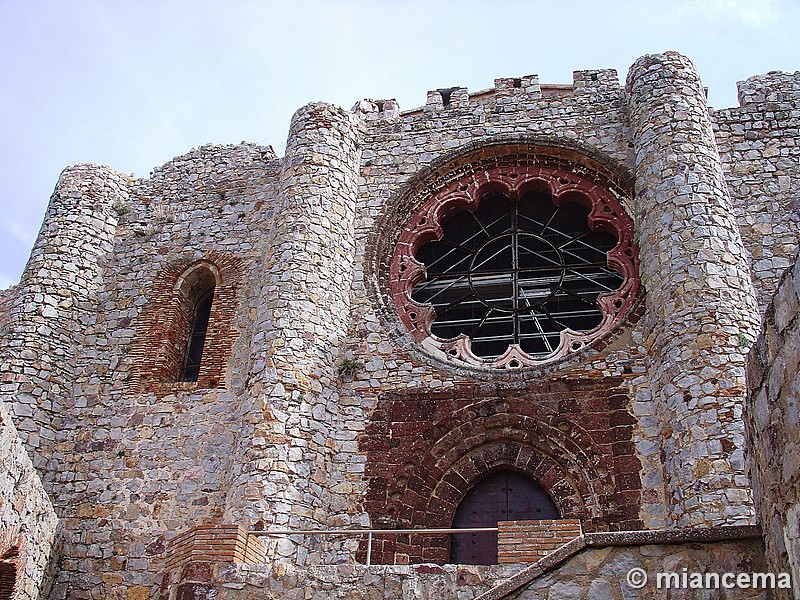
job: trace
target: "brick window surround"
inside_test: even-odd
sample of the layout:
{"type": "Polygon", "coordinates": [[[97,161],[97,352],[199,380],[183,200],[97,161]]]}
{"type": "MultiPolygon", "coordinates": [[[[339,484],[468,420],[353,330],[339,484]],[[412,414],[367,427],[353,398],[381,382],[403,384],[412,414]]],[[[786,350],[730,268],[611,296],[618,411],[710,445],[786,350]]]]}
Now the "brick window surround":
{"type": "MultiPolygon", "coordinates": [[[[545,489],[558,507],[562,519],[579,519],[585,531],[638,530],[642,525],[639,515],[642,499],[641,468],[632,439],[635,420],[628,410],[629,400],[620,379],[536,382],[519,391],[490,385],[462,385],[446,390],[413,390],[384,394],[358,444],[367,457],[365,472],[369,485],[364,504],[375,528],[450,528],[458,505],[473,486],[486,475],[502,470],[514,470],[531,478],[545,489]]],[[[396,535],[373,540],[373,561],[377,564],[397,561],[446,563],[449,559],[449,536],[396,535]]]]}
{"type": "Polygon", "coordinates": [[[24,545],[21,538],[17,534],[16,530],[0,533],[0,599],[12,599],[16,597],[15,595],[21,588],[22,579],[24,572],[25,558],[24,545]]]}
{"type": "Polygon", "coordinates": [[[237,291],[241,275],[241,260],[231,255],[216,252],[194,261],[177,261],[165,269],[155,278],[150,289],[150,299],[140,314],[136,337],[131,353],[135,366],[134,389],[139,392],[153,392],[163,395],[183,390],[226,387],[227,361],[238,333],[232,325],[237,303],[237,291]],[[212,287],[214,295],[199,369],[196,381],[182,381],[197,300],[212,287]]]}

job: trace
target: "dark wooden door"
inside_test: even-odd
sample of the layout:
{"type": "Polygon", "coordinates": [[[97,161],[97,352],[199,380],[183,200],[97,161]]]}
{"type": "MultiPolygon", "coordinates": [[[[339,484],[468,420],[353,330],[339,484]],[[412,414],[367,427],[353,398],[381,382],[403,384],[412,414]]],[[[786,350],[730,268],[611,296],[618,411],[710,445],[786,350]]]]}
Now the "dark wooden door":
{"type": "MultiPolygon", "coordinates": [[[[558,510],[549,495],[536,482],[524,475],[511,471],[502,471],[493,474],[478,482],[465,496],[458,508],[453,523],[453,528],[488,527],[496,527],[498,521],[550,519],[556,519],[560,517],[558,510]]],[[[450,561],[456,564],[497,564],[497,534],[493,532],[453,534],[450,561]]]]}

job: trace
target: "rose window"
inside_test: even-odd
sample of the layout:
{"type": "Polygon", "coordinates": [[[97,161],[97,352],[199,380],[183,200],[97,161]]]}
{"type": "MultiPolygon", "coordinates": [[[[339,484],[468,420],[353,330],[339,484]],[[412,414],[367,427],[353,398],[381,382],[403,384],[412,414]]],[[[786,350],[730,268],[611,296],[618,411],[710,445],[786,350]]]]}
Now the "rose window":
{"type": "Polygon", "coordinates": [[[637,250],[632,241],[633,224],[615,197],[603,188],[576,175],[542,167],[519,167],[465,176],[434,195],[412,218],[401,234],[392,259],[393,297],[404,323],[427,350],[446,360],[493,368],[515,368],[554,361],[583,348],[609,333],[624,317],[638,292],[637,250]]]}

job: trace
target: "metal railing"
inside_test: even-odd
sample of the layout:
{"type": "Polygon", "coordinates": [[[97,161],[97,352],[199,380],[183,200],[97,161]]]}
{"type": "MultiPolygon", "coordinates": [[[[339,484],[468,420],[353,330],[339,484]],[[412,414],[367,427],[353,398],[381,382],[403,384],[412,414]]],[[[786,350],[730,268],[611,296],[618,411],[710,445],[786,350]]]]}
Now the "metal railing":
{"type": "Polygon", "coordinates": [[[447,534],[489,532],[498,532],[498,527],[485,527],[483,528],[461,528],[419,529],[340,529],[318,530],[279,530],[249,531],[248,534],[256,536],[279,536],[302,535],[343,535],[347,536],[360,535],[367,535],[367,545],[366,566],[371,566],[372,543],[374,535],[428,534],[447,534]]]}

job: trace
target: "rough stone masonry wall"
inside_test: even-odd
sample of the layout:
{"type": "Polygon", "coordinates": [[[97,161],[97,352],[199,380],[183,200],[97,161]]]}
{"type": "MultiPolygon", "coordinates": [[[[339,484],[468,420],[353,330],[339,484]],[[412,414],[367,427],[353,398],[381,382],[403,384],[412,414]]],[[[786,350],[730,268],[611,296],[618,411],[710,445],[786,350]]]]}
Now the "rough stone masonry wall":
{"type": "Polygon", "coordinates": [[[737,222],[746,248],[762,314],[770,301],[784,270],[791,265],[798,246],[798,225],[800,221],[800,107],[800,72],[790,73],[774,72],[754,77],[738,84],[740,107],[712,112],[715,134],[737,222]]]}
{"type": "Polygon", "coordinates": [[[52,598],[145,598],[158,587],[166,539],[195,525],[221,521],[231,479],[237,476],[239,436],[249,433],[250,401],[246,386],[250,365],[250,324],[259,304],[264,249],[271,244],[277,162],[271,149],[247,144],[238,146],[209,146],[194,150],[155,170],[150,179],[131,182],[128,200],[114,205],[119,218],[112,249],[105,257],[104,284],[82,328],[82,340],[56,440],[53,465],[49,473],[54,504],[66,530],[60,570],[52,598]],[[145,358],[133,351],[139,338],[150,336],[148,310],[178,290],[156,284],[176,266],[203,260],[217,264],[223,280],[230,275],[222,258],[239,261],[241,272],[235,303],[227,305],[228,315],[215,315],[228,320],[235,337],[221,370],[223,377],[215,388],[189,382],[163,381],[154,389],[137,387],[145,358]]]}
{"type": "MultiPolygon", "coordinates": [[[[673,589],[656,589],[657,572],[692,573],[764,573],[763,547],[759,539],[751,538],[739,540],[697,543],[665,543],[655,540],[645,544],[630,543],[623,546],[584,547],[574,555],[577,538],[561,551],[550,554],[545,562],[552,560],[545,573],[540,572],[519,591],[508,593],[502,584],[515,576],[531,579],[518,565],[406,565],[400,566],[344,564],[299,568],[294,565],[248,565],[199,562],[190,564],[176,574],[161,600],[326,600],[336,598],[354,600],[471,600],[481,598],[523,598],[527,600],[574,600],[580,598],[595,600],[629,600],[634,598],[687,599],[716,597],[733,600],[765,600],[771,597],[770,590],[756,589],[733,590],[673,589]],[[626,575],[631,568],[645,569],[650,581],[640,590],[634,590],[626,583],[626,575]]],[[[529,569],[541,569],[541,562],[529,569]]]]}
{"type": "Polygon", "coordinates": [[[54,458],[56,432],[62,427],[75,370],[77,353],[83,341],[87,321],[93,318],[107,255],[111,248],[117,216],[112,207],[113,202],[126,202],[130,180],[106,167],[79,165],[63,170],[47,210],[43,224],[8,314],[4,334],[0,340],[0,397],[7,402],[21,436],[32,455],[35,465],[47,480],[44,469],[54,458]]]}
{"type": "Polygon", "coordinates": [[[445,565],[441,567],[433,565],[394,566],[376,565],[369,566],[348,564],[317,566],[301,568],[294,565],[242,565],[200,562],[189,565],[175,577],[172,586],[161,600],[268,600],[443,600],[447,599],[472,600],[487,590],[497,581],[512,575],[519,570],[518,566],[445,565]]]}
{"type": "Polygon", "coordinates": [[[15,302],[18,288],[17,286],[13,286],[0,291],[0,335],[5,336],[5,330],[10,316],[10,312],[15,302]]]}
{"type": "Polygon", "coordinates": [[[748,448],[748,462],[757,512],[764,536],[769,567],[776,572],[792,572],[795,598],[800,597],[800,436],[800,286],[800,262],[796,262],[792,268],[786,271],[764,316],[763,331],[750,352],[748,370],[749,395],[745,413],[748,448]]]}
{"type": "Polygon", "coordinates": [[[772,590],[756,589],[721,589],[717,590],[657,588],[656,574],[660,572],[683,574],[684,570],[688,573],[764,573],[768,570],[763,560],[763,547],[758,539],[698,544],[656,544],[640,546],[590,549],[566,562],[554,570],[538,578],[524,590],[506,597],[510,600],[570,600],[581,598],[612,600],[626,600],[634,598],[651,598],[659,600],[720,598],[734,600],[765,600],[772,597],[772,590]],[[633,568],[643,569],[648,574],[648,582],[641,590],[634,590],[627,583],[626,574],[633,568]]]}
{"type": "Polygon", "coordinates": [[[9,550],[15,547],[17,556],[15,567],[16,575],[14,600],[35,600],[46,597],[54,570],[58,545],[58,520],[47,495],[14,426],[6,406],[0,401],[0,559],[9,554],[9,550]]]}
{"type": "Polygon", "coordinates": [[[627,85],[636,158],[636,220],[640,236],[641,275],[647,291],[649,369],[655,401],[665,423],[662,449],[671,525],[682,527],[750,523],[753,518],[752,497],[744,468],[741,412],[745,393],[745,351],[758,328],[758,314],[744,250],[723,176],[701,83],[692,63],[679,53],[643,56],[630,69],[627,85]]]}

